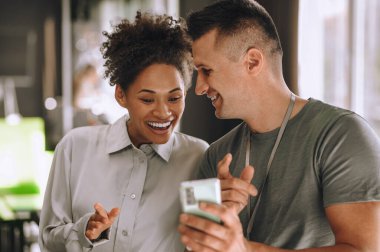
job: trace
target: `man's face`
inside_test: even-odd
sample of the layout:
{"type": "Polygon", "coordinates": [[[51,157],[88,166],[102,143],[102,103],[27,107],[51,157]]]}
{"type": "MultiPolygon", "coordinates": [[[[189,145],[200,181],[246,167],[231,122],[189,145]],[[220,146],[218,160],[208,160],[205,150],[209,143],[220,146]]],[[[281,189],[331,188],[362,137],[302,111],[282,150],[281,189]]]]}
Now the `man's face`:
{"type": "Polygon", "coordinates": [[[128,109],[130,116],[128,123],[128,131],[131,139],[134,145],[139,146],[145,143],[149,143],[162,144],[168,141],[175,127],[179,121],[183,113],[185,105],[184,102],[185,98],[184,83],[179,71],[173,66],[164,64],[153,64],[145,69],[139,74],[134,82],[128,88],[124,97],[125,101],[125,107],[128,109]]]}
{"type": "Polygon", "coordinates": [[[215,42],[217,35],[216,30],[212,30],[193,42],[192,50],[195,66],[198,72],[196,86],[195,90],[197,95],[201,95],[206,94],[215,108],[215,116],[222,119],[239,118],[239,111],[243,105],[239,97],[244,91],[243,78],[244,70],[242,60],[232,61],[228,59],[225,50],[215,46],[215,42]]]}

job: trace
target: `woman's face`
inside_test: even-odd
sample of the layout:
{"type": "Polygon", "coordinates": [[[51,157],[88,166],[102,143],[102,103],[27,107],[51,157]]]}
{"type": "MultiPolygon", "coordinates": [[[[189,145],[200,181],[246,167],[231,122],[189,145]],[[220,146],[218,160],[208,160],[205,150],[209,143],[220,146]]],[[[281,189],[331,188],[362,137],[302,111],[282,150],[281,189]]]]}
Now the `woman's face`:
{"type": "Polygon", "coordinates": [[[184,83],[180,73],[174,66],[165,64],[152,64],[146,68],[138,75],[136,79],[127,89],[125,93],[118,84],[116,87],[116,97],[120,105],[128,109],[130,117],[129,121],[127,122],[129,135],[133,144],[138,147],[142,144],[147,143],[163,144],[168,141],[175,127],[180,120],[184,110],[185,104],[185,96],[184,83]]]}

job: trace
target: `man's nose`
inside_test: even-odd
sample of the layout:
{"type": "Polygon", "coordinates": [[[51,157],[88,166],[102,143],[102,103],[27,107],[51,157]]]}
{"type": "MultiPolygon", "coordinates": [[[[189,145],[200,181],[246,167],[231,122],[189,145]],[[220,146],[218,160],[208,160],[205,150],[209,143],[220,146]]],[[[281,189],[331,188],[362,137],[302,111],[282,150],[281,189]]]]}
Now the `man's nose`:
{"type": "Polygon", "coordinates": [[[198,73],[196,80],[195,94],[196,93],[198,95],[203,95],[207,93],[209,87],[205,80],[203,78],[202,79],[198,73]]]}

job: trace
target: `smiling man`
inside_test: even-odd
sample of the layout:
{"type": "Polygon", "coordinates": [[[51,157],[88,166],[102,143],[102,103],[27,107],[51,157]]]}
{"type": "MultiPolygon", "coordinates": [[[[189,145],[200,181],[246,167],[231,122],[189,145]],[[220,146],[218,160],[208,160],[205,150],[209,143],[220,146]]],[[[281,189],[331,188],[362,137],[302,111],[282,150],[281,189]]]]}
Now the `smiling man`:
{"type": "Polygon", "coordinates": [[[184,244],[194,251],[217,251],[230,252],[251,251],[270,252],[300,250],[307,252],[380,252],[380,140],[365,120],[353,112],[332,106],[312,98],[304,99],[291,93],[284,80],[282,70],[282,48],[274,23],[265,9],[253,0],[222,0],[189,15],[188,20],[189,33],[193,40],[192,50],[195,66],[198,72],[196,91],[197,95],[207,95],[215,109],[215,114],[219,119],[241,118],[244,122],[211,145],[204,157],[200,170],[199,178],[219,177],[221,181],[223,206],[201,203],[203,209],[221,218],[223,225],[188,214],[181,214],[179,230],[184,244]]]}

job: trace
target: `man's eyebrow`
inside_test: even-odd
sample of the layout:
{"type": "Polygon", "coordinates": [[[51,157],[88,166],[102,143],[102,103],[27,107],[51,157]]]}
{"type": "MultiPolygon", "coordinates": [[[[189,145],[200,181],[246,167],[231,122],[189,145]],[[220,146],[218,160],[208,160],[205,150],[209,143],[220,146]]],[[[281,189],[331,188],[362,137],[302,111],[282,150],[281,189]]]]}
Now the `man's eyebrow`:
{"type": "Polygon", "coordinates": [[[200,68],[209,68],[203,64],[194,64],[194,68],[197,70],[200,68]]]}

